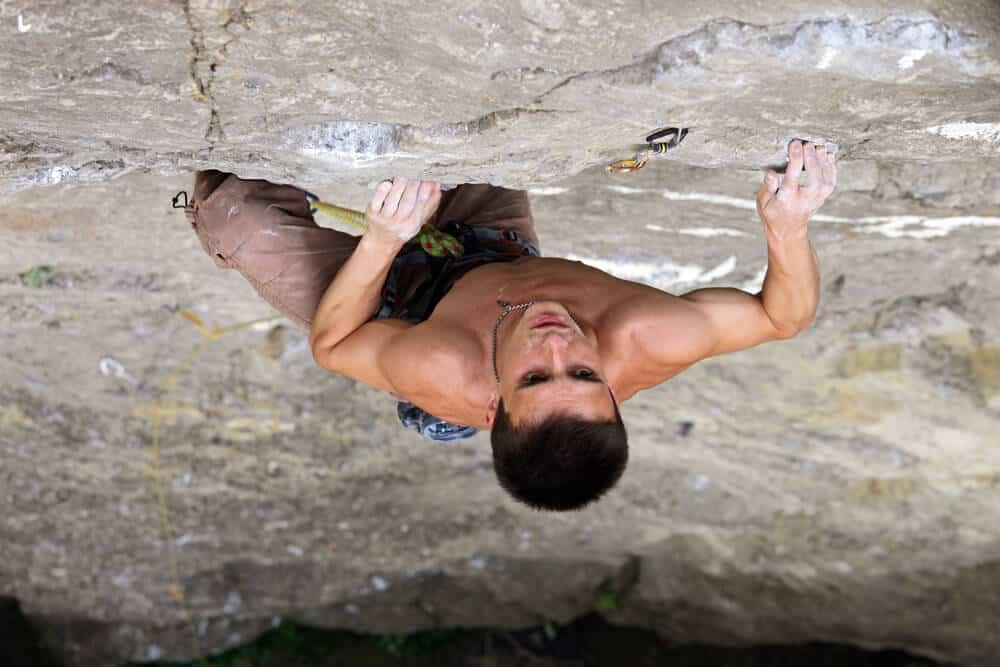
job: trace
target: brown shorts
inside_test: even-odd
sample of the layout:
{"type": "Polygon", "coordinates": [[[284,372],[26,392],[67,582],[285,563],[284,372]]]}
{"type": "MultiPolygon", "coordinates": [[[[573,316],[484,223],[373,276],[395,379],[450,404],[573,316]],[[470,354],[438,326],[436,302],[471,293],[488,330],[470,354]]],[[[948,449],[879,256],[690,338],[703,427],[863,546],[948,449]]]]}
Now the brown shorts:
{"type": "MultiPolygon", "coordinates": [[[[184,211],[205,250],[220,268],[237,269],[266,301],[297,324],[308,327],[323,295],[339,269],[353,253],[360,237],[318,226],[312,216],[308,200],[302,191],[287,185],[276,185],[264,180],[246,180],[215,169],[196,173],[192,206],[184,211]]],[[[464,184],[443,193],[438,210],[430,222],[435,225],[455,221],[469,225],[513,230],[539,245],[526,192],[481,184],[464,184]]]]}

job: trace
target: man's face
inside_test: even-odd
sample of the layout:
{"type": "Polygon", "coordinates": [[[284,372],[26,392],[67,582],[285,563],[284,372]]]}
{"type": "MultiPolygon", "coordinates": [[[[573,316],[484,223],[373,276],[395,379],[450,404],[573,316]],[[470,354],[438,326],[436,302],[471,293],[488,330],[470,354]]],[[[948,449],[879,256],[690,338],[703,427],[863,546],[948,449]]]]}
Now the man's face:
{"type": "Polygon", "coordinates": [[[536,423],[552,413],[570,414],[592,421],[615,421],[615,408],[596,343],[574,321],[565,307],[557,302],[544,301],[522,311],[519,317],[513,313],[500,326],[497,365],[500,378],[499,394],[503,399],[505,409],[514,424],[536,423]]]}

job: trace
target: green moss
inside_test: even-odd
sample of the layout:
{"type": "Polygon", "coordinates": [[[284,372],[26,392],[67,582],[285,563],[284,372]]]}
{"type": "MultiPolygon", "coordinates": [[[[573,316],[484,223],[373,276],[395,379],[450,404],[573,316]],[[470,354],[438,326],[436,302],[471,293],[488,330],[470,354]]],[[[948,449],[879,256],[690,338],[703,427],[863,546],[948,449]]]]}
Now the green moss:
{"type": "Polygon", "coordinates": [[[423,655],[433,651],[448,643],[458,635],[458,630],[440,630],[423,632],[406,635],[385,635],[376,638],[376,645],[389,654],[398,657],[407,657],[423,655]]]}
{"type": "Polygon", "coordinates": [[[23,284],[36,288],[41,288],[46,286],[51,280],[54,274],[54,269],[50,266],[44,265],[40,265],[20,274],[23,284]]]}
{"type": "Polygon", "coordinates": [[[612,590],[607,590],[599,593],[597,597],[596,604],[597,609],[605,611],[613,611],[618,609],[618,603],[617,594],[612,590]]]}

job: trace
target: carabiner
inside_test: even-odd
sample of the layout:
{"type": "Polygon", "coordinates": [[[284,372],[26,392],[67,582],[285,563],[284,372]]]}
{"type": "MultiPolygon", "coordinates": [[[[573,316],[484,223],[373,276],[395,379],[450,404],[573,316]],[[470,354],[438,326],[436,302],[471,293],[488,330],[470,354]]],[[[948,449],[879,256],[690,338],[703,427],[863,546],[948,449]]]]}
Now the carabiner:
{"type": "Polygon", "coordinates": [[[606,166],[606,171],[610,173],[629,173],[643,168],[646,164],[648,160],[640,159],[638,152],[635,157],[628,159],[624,159],[618,160],[606,166]]]}
{"type": "Polygon", "coordinates": [[[666,154],[669,149],[676,148],[686,136],[688,132],[687,128],[668,127],[654,132],[646,137],[647,146],[639,148],[633,158],[618,160],[606,166],[606,172],[611,173],[631,173],[644,167],[647,163],[650,156],[666,154]],[[655,141],[666,136],[671,136],[667,141],[655,141]]]}
{"type": "Polygon", "coordinates": [[[669,127],[655,132],[646,137],[646,141],[653,149],[655,140],[668,135],[673,135],[670,139],[665,142],[656,142],[655,146],[664,146],[664,149],[657,151],[665,153],[667,148],[671,149],[675,148],[681,143],[688,133],[688,128],[683,128],[669,127]]]}

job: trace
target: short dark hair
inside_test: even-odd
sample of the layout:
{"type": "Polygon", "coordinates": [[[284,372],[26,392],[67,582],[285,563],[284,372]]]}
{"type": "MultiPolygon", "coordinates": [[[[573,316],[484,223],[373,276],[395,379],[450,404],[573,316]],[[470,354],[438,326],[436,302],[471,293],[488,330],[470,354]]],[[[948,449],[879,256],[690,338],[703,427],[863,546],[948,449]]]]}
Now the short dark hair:
{"type": "Polygon", "coordinates": [[[616,403],[614,421],[592,421],[561,414],[550,415],[539,423],[514,427],[500,399],[491,432],[494,467],[500,485],[516,499],[536,509],[561,510],[578,509],[599,498],[617,482],[624,472],[628,457],[627,434],[616,403]]]}

